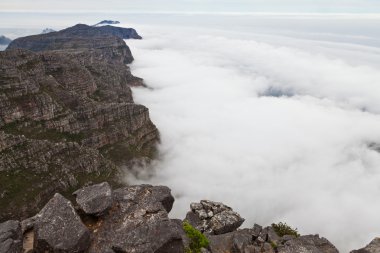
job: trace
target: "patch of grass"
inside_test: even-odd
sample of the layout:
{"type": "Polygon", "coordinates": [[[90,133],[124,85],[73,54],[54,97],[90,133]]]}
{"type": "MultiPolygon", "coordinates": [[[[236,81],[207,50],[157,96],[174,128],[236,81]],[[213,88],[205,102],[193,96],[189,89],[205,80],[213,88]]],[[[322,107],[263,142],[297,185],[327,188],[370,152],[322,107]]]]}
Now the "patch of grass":
{"type": "Polygon", "coordinates": [[[186,220],[183,224],[183,228],[187,236],[190,240],[189,247],[186,248],[186,253],[200,253],[202,248],[206,248],[209,246],[209,242],[206,236],[196,229],[189,223],[186,220]]]}
{"type": "Polygon", "coordinates": [[[283,237],[281,236],[287,235],[291,235],[297,237],[301,236],[300,235],[297,230],[297,228],[295,228],[295,229],[291,227],[285,223],[281,222],[280,222],[276,224],[274,223],[271,225],[273,229],[274,229],[278,236],[283,237]]]}

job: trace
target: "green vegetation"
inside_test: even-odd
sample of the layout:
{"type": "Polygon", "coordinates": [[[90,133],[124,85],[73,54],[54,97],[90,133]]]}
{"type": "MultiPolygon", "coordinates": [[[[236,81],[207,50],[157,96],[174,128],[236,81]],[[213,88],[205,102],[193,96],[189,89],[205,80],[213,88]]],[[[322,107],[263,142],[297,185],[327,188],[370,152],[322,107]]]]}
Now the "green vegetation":
{"type": "Polygon", "coordinates": [[[187,236],[190,240],[189,248],[188,246],[186,249],[186,253],[199,253],[201,252],[201,248],[207,248],[209,244],[209,242],[205,235],[204,235],[190,224],[186,221],[183,224],[183,228],[187,236]]]}
{"type": "Polygon", "coordinates": [[[14,121],[16,122],[9,123],[0,128],[2,130],[6,133],[16,135],[23,135],[30,139],[43,140],[47,140],[55,142],[59,142],[66,141],[76,142],[80,143],[85,137],[85,133],[78,133],[60,132],[54,129],[47,129],[43,127],[44,121],[39,121],[29,122],[29,124],[23,124],[27,122],[14,121]]]}
{"type": "Polygon", "coordinates": [[[280,222],[276,224],[272,223],[274,224],[271,225],[273,229],[274,229],[278,236],[283,237],[281,236],[288,235],[292,235],[296,237],[299,237],[300,235],[297,230],[297,228],[294,229],[285,223],[281,222],[280,222]]]}

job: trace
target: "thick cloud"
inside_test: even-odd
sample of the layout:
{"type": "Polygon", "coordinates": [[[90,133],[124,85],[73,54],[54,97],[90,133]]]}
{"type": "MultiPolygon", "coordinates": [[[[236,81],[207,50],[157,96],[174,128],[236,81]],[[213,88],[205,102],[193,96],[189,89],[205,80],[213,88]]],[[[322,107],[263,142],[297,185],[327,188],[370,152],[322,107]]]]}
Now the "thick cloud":
{"type": "Polygon", "coordinates": [[[190,202],[205,199],[222,201],[238,210],[246,219],[245,226],[252,226],[254,222],[264,225],[279,221],[285,221],[296,227],[303,233],[318,233],[330,239],[344,252],[363,246],[379,233],[380,213],[380,154],[367,146],[374,142],[380,142],[380,86],[379,60],[369,57],[379,50],[373,47],[321,40],[332,38],[328,34],[316,41],[300,39],[301,35],[287,34],[297,38],[252,34],[247,30],[241,33],[224,30],[201,29],[155,26],[137,26],[145,38],[141,41],[128,41],[136,59],[132,66],[134,74],[141,76],[152,89],[134,89],[136,101],[147,105],[162,135],[161,157],[155,166],[156,170],[153,178],[135,181],[169,185],[177,197],[172,216],[183,218],[190,202]]]}

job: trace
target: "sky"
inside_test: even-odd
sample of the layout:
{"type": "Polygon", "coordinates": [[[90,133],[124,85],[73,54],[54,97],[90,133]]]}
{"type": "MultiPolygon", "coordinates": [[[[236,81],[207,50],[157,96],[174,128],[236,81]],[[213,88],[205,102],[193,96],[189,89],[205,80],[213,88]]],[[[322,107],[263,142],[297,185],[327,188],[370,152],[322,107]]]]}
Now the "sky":
{"type": "Polygon", "coordinates": [[[84,0],[36,0],[32,1],[28,0],[5,0],[0,3],[0,11],[32,11],[69,12],[90,11],[113,12],[123,12],[127,11],[132,12],[140,11],[151,12],[171,12],[175,11],[190,12],[306,12],[337,13],[376,13],[380,12],[380,2],[377,0],[126,0],[114,0],[106,1],[84,0]]]}

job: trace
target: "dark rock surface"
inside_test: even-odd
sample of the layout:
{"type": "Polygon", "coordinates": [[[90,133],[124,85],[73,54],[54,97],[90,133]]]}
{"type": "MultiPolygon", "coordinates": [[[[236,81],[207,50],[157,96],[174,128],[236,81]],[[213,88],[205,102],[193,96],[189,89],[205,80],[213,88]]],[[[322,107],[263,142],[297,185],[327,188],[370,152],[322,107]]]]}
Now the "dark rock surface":
{"type": "Polygon", "coordinates": [[[323,238],[321,238],[317,235],[304,235],[306,236],[301,236],[297,238],[292,239],[285,242],[283,246],[282,245],[278,247],[278,252],[281,253],[306,252],[304,253],[338,253],[338,251],[327,239],[323,238]]]}
{"type": "Polygon", "coordinates": [[[130,50],[122,39],[111,35],[93,34],[90,30],[87,34],[80,31],[89,27],[80,25],[58,32],[21,38],[9,47],[29,48],[35,51],[46,50],[36,53],[22,49],[8,49],[0,54],[0,221],[13,218],[24,219],[34,214],[58,191],[69,197],[73,190],[88,184],[108,181],[113,185],[119,185],[120,169],[132,159],[144,159],[153,157],[159,136],[157,128],[151,121],[146,107],[134,103],[130,86],[144,86],[142,79],[133,76],[126,64],[134,60],[130,50]]]}
{"type": "Polygon", "coordinates": [[[230,232],[235,230],[245,221],[239,214],[235,212],[229,207],[221,203],[205,200],[203,200],[199,203],[193,203],[190,205],[191,211],[187,213],[186,219],[189,223],[202,232],[213,234],[222,234],[230,232]]]}
{"type": "Polygon", "coordinates": [[[86,214],[100,216],[111,207],[112,203],[112,191],[110,186],[107,182],[103,182],[103,183],[85,187],[73,193],[76,197],[76,201],[80,207],[86,214]]]}
{"type": "Polygon", "coordinates": [[[79,217],[76,213],[74,208],[69,200],[65,199],[61,194],[55,194],[54,196],[38,214],[34,226],[34,250],[37,252],[60,252],[75,253],[84,252],[90,246],[90,233],[79,217]]]}
{"type": "MultiPolygon", "coordinates": [[[[24,242],[24,250],[37,253],[55,252],[118,253],[182,253],[187,251],[194,234],[189,238],[183,229],[183,221],[169,218],[168,214],[172,208],[174,200],[170,189],[164,186],[138,185],[111,190],[112,200],[108,212],[100,212],[97,217],[82,212],[78,215],[71,202],[59,194],[55,195],[38,214],[20,223],[16,221],[10,221],[0,224],[0,252],[17,253],[22,253],[21,246],[24,242]]],[[[282,236],[278,235],[275,226],[263,227],[256,224],[251,228],[235,229],[226,233],[218,234],[204,233],[209,241],[209,247],[200,249],[202,253],[338,253],[337,249],[326,239],[317,235],[295,235],[294,231],[289,231],[292,235],[287,234],[283,235],[286,231],[281,230],[282,236]]],[[[211,210],[217,214],[232,210],[231,208],[221,203],[210,201],[201,201],[201,203],[191,203],[192,211],[211,210]]],[[[76,194],[83,194],[87,196],[108,196],[109,188],[106,182],[77,190],[76,194]]],[[[368,245],[362,249],[352,251],[351,253],[380,253],[380,238],[376,238],[368,245]]],[[[191,212],[199,218],[195,212],[191,212]]]]}
{"type": "Polygon", "coordinates": [[[6,45],[10,44],[12,40],[8,38],[3,35],[0,35],[0,45],[6,45]]]}
{"type": "Polygon", "coordinates": [[[294,253],[338,253],[338,251],[326,238],[321,238],[317,235],[309,235],[297,237],[285,235],[282,237],[278,236],[271,226],[261,229],[261,227],[257,225],[252,229],[243,229],[220,235],[209,235],[211,253],[222,252],[247,253],[294,253]]]}
{"type": "Polygon", "coordinates": [[[114,202],[113,207],[105,216],[101,217],[96,226],[96,231],[94,231],[92,244],[89,252],[94,253],[108,252],[112,249],[118,252],[152,252],[179,252],[183,252],[182,234],[183,236],[182,226],[175,221],[169,219],[168,214],[173,204],[174,199],[171,194],[169,188],[161,186],[140,185],[122,188],[114,191],[114,202]]]}
{"type": "Polygon", "coordinates": [[[22,252],[22,234],[20,222],[12,220],[10,220],[3,223],[0,223],[0,253],[17,253],[22,252]]]}
{"type": "Polygon", "coordinates": [[[357,250],[354,250],[350,252],[352,253],[380,253],[380,238],[375,238],[365,247],[361,249],[357,250]]]}

